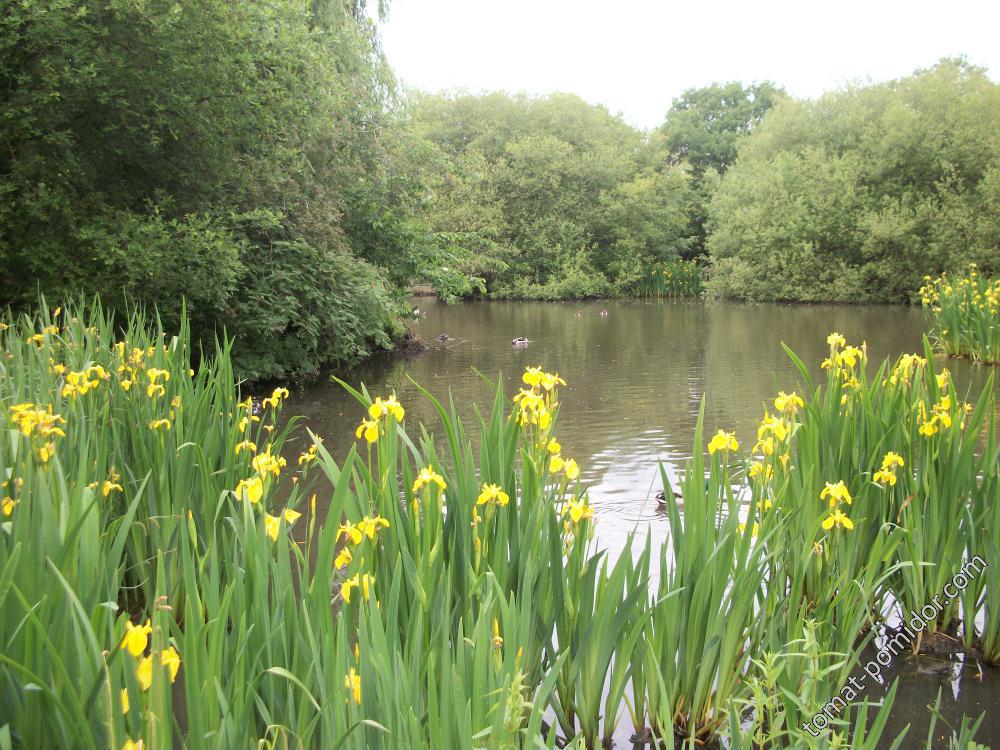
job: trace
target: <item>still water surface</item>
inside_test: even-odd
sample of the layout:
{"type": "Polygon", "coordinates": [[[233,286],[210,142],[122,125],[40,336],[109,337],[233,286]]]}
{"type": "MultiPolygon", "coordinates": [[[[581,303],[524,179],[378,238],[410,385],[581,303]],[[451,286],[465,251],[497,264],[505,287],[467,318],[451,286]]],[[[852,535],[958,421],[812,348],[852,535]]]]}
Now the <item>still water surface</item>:
{"type": "MultiPolygon", "coordinates": [[[[476,405],[488,410],[494,393],[487,380],[503,378],[508,395],[516,391],[525,365],[540,365],[563,376],[569,385],[561,389],[558,434],[565,456],[577,459],[595,513],[598,543],[615,553],[630,530],[652,535],[654,545],[667,539],[668,521],[652,497],[659,489],[659,463],[674,480],[690,456],[699,407],[704,400],[706,435],[718,428],[734,430],[742,447],[752,446],[760,418],[778,390],[804,390],[800,375],[782,347],[782,342],[796,352],[817,379],[823,377],[820,363],[827,353],[826,335],[838,330],[854,345],[866,340],[870,363],[908,352],[920,352],[923,323],[920,311],[901,307],[824,305],[803,306],[686,301],[613,301],[597,303],[481,302],[446,306],[429,297],[413,300],[424,315],[414,330],[430,348],[417,357],[381,356],[342,376],[354,386],[364,383],[374,395],[395,391],[405,407],[411,431],[421,421],[434,433],[438,418],[413,381],[444,401],[451,395],[464,418],[473,419],[476,405]],[[511,339],[524,336],[531,341],[525,348],[513,348],[511,339]],[[448,342],[435,341],[440,333],[452,337],[448,342]]],[[[906,677],[897,695],[892,724],[897,727],[913,722],[907,745],[922,745],[927,729],[927,707],[941,685],[946,709],[977,715],[1000,700],[1000,677],[994,672],[923,657],[896,665],[906,677]]],[[[363,411],[338,384],[322,381],[292,395],[284,412],[301,415],[338,459],[346,455],[363,411]]],[[[956,359],[946,362],[960,391],[981,388],[990,371],[956,359]]],[[[1000,748],[1000,720],[987,717],[978,740],[1000,748]]]]}

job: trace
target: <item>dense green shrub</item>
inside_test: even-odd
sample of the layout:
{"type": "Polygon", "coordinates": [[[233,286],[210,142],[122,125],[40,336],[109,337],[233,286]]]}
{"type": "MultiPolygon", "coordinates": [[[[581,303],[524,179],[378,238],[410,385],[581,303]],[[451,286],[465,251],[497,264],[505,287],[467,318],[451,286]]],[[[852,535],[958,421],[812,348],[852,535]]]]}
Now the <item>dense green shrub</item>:
{"type": "Polygon", "coordinates": [[[464,253],[466,274],[483,278],[493,297],[573,298],[634,293],[641,270],[650,263],[678,255],[692,245],[689,211],[691,203],[690,175],[686,166],[670,165],[662,149],[647,142],[644,135],[601,107],[589,105],[573,95],[558,94],[536,99],[500,94],[414,97],[409,112],[417,135],[427,144],[426,179],[434,190],[427,213],[436,231],[447,235],[464,253]]]}
{"type": "Polygon", "coordinates": [[[943,61],[935,67],[898,81],[830,93],[815,101],[786,100],[778,104],[740,147],[738,159],[721,180],[710,205],[708,249],[714,261],[711,287],[716,293],[751,299],[865,301],[907,301],[926,275],[977,260],[988,272],[996,266],[1000,241],[1000,177],[1000,132],[995,125],[1000,114],[1000,86],[990,81],[983,70],[958,61],[943,61]]]}
{"type": "Polygon", "coordinates": [[[388,345],[400,308],[396,289],[427,270],[442,284],[462,284],[448,269],[448,247],[436,242],[419,215],[423,192],[408,162],[413,146],[392,111],[393,86],[363,0],[271,0],[261,3],[88,0],[7,4],[0,23],[0,302],[31,306],[40,290],[51,298],[96,292],[117,308],[129,297],[159,310],[166,324],[177,327],[185,297],[196,339],[210,340],[224,328],[238,341],[237,359],[245,375],[268,378],[354,358],[376,345],[388,345]]]}

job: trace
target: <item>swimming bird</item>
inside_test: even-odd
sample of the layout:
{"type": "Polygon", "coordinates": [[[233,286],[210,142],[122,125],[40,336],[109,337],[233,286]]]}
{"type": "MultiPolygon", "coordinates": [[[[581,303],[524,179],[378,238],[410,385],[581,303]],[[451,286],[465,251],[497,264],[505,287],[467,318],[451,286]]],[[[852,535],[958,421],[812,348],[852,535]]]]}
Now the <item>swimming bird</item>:
{"type": "MultiPolygon", "coordinates": [[[[660,506],[665,507],[667,505],[665,493],[664,491],[661,491],[656,494],[655,498],[660,506]]],[[[675,490],[672,490],[672,493],[675,499],[679,501],[683,500],[681,493],[675,490]]]]}
{"type": "Polygon", "coordinates": [[[516,347],[523,347],[528,345],[529,341],[526,337],[519,337],[512,339],[512,345],[516,347]]]}
{"type": "Polygon", "coordinates": [[[445,333],[442,333],[436,337],[436,341],[444,342],[452,340],[452,337],[445,333]]]}
{"type": "Polygon", "coordinates": [[[608,317],[609,314],[607,309],[605,308],[600,311],[600,316],[603,317],[608,317]]]}

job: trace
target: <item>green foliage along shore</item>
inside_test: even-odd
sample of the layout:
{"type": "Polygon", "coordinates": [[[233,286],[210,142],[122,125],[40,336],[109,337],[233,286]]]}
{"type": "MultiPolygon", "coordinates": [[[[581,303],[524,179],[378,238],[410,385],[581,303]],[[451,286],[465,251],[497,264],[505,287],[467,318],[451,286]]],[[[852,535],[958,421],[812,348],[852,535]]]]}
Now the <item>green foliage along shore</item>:
{"type": "Polygon", "coordinates": [[[426,179],[434,195],[428,210],[434,229],[469,251],[465,272],[484,279],[491,296],[551,299],[635,294],[649,264],[679,255],[692,245],[689,215],[693,197],[688,167],[668,164],[663,151],[647,141],[643,134],[606,110],[564,93],[537,99],[498,93],[489,95],[417,96],[411,103],[411,116],[417,136],[428,142],[432,158],[426,179]]]}
{"type": "Polygon", "coordinates": [[[778,104],[739,148],[739,156],[718,185],[709,208],[707,245],[713,261],[712,292],[726,296],[756,300],[875,302],[909,302],[927,274],[957,269],[976,261],[987,274],[997,272],[1000,255],[1000,89],[983,70],[959,61],[945,61],[910,78],[828,94],[815,101],[786,100],[778,104]]]}
{"type": "Polygon", "coordinates": [[[141,3],[44,1],[9,5],[0,18],[0,303],[30,308],[40,290],[52,298],[96,293],[119,310],[128,298],[155,306],[168,325],[179,326],[182,296],[186,301],[194,336],[209,342],[224,329],[235,338],[236,367],[251,377],[274,377],[356,359],[376,345],[389,347],[400,317],[397,289],[413,275],[442,276],[447,265],[420,217],[421,192],[406,161],[414,154],[392,110],[394,84],[363,0],[277,0],[261,4],[202,0],[182,5],[162,0],[141,3]]]}

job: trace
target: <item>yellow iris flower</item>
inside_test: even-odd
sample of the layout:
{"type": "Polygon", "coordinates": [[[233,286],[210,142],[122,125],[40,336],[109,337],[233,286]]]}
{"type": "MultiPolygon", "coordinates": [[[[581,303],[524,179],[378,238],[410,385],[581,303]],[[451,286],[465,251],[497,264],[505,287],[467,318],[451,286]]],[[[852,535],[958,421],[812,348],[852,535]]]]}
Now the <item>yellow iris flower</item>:
{"type": "Polygon", "coordinates": [[[367,601],[370,596],[370,588],[374,582],[374,577],[366,573],[364,574],[358,574],[344,581],[341,587],[341,595],[346,603],[350,603],[353,590],[357,588],[361,591],[363,598],[367,601]]]}
{"type": "Polygon", "coordinates": [[[290,509],[286,509],[281,516],[273,516],[269,513],[265,513],[264,525],[267,536],[273,541],[277,541],[282,517],[289,526],[292,526],[302,514],[290,509]]]}
{"type": "Polygon", "coordinates": [[[283,457],[271,455],[270,446],[266,446],[264,451],[254,456],[251,462],[251,466],[261,477],[265,477],[269,474],[278,476],[282,468],[286,467],[286,461],[283,457]]]}
{"type": "Polygon", "coordinates": [[[152,630],[150,621],[147,619],[146,624],[135,625],[130,621],[126,620],[126,631],[121,642],[121,648],[126,650],[134,657],[138,657],[142,655],[148,644],[148,637],[152,630]]]}
{"type": "Polygon", "coordinates": [[[375,420],[368,420],[366,419],[360,424],[356,430],[356,439],[360,439],[363,435],[365,439],[369,444],[374,443],[378,440],[379,435],[378,422],[375,420]]]}
{"type": "Polygon", "coordinates": [[[848,530],[854,529],[854,525],[850,518],[837,507],[822,523],[823,530],[829,530],[835,526],[839,527],[842,526],[848,530]]]}
{"type": "Polygon", "coordinates": [[[895,473],[893,470],[885,469],[881,469],[872,476],[874,481],[883,485],[895,486],[897,482],[897,478],[895,473]]]}
{"type": "Polygon", "coordinates": [[[263,399],[262,406],[265,407],[277,408],[280,404],[281,400],[289,396],[289,391],[285,388],[279,387],[274,389],[271,396],[263,399]]]}
{"type": "Polygon", "coordinates": [[[349,548],[345,546],[345,547],[341,549],[334,562],[336,569],[342,569],[351,563],[353,559],[353,556],[349,548]]]}
{"type": "Polygon", "coordinates": [[[446,487],[445,481],[441,475],[435,473],[432,466],[429,466],[421,469],[413,485],[412,491],[416,492],[426,485],[433,483],[438,485],[439,489],[443,491],[446,487]]]}
{"type": "Polygon", "coordinates": [[[820,499],[828,499],[830,507],[834,507],[840,502],[846,502],[849,506],[854,500],[845,484],[842,480],[835,483],[826,482],[825,487],[821,493],[820,499]]]}
{"type": "Polygon", "coordinates": [[[380,528],[387,528],[391,525],[388,520],[380,516],[372,518],[365,516],[357,525],[358,531],[366,536],[372,541],[380,528]]]}
{"type": "Polygon", "coordinates": [[[253,504],[259,503],[263,495],[263,481],[258,475],[249,479],[240,481],[234,491],[238,499],[243,500],[248,500],[253,504]]]}
{"type": "Polygon", "coordinates": [[[890,470],[896,467],[904,467],[904,460],[899,454],[893,451],[890,451],[885,454],[881,465],[882,469],[890,470]]]}
{"type": "Polygon", "coordinates": [[[586,502],[585,498],[581,498],[577,500],[568,500],[563,510],[563,515],[568,515],[574,524],[579,523],[581,520],[594,518],[592,508],[586,502]]]}
{"type": "Polygon", "coordinates": [[[711,455],[720,450],[738,450],[739,445],[735,437],[735,433],[731,432],[726,432],[720,429],[710,441],[708,445],[708,450],[711,455]]]}
{"type": "Polygon", "coordinates": [[[253,453],[257,452],[257,445],[253,442],[249,440],[243,440],[242,442],[238,443],[235,447],[234,453],[237,455],[242,451],[247,451],[253,453]]]}
{"type": "Polygon", "coordinates": [[[352,523],[348,522],[339,526],[337,534],[337,538],[338,542],[342,536],[347,538],[350,544],[356,545],[360,544],[364,537],[363,532],[356,526],[352,523]]]}
{"type": "Polygon", "coordinates": [[[369,408],[369,414],[372,420],[377,420],[390,415],[394,417],[397,422],[401,422],[405,415],[405,410],[396,397],[394,393],[388,397],[384,399],[378,396],[369,408]]]}
{"type": "Polygon", "coordinates": [[[509,496],[499,485],[493,484],[483,484],[481,492],[477,500],[477,505],[493,504],[501,506],[506,506],[509,502],[509,496]]]}
{"type": "Polygon", "coordinates": [[[782,413],[787,413],[793,416],[800,409],[804,407],[804,402],[802,398],[797,395],[794,391],[790,394],[787,394],[783,391],[779,391],[779,395],[775,398],[774,403],[776,410],[782,413]]]}

